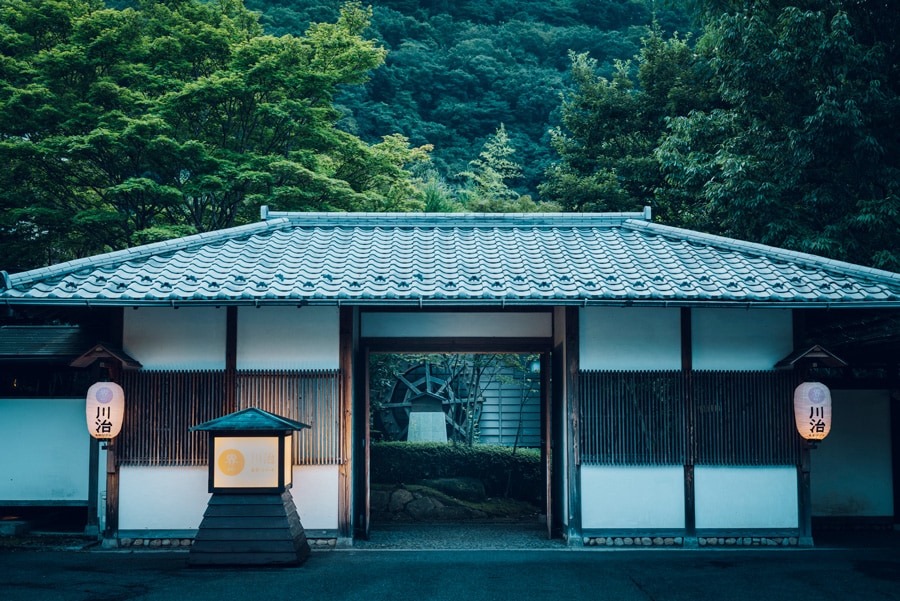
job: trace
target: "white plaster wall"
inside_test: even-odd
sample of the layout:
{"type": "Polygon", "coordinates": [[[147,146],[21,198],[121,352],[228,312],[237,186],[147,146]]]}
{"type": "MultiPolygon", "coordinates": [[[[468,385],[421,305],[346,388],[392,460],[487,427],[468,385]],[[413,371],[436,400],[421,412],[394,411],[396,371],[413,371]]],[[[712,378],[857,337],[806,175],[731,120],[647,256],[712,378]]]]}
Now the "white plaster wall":
{"type": "Polygon", "coordinates": [[[423,313],[363,312],[361,316],[361,337],[552,337],[552,315],[548,312],[432,313],[423,313]]]}
{"type": "Polygon", "coordinates": [[[144,369],[152,370],[157,369],[225,369],[226,310],[222,308],[206,307],[184,307],[177,309],[165,307],[142,307],[135,309],[124,309],[123,350],[142,363],[144,369]]]}
{"type": "Polygon", "coordinates": [[[581,309],[579,322],[580,332],[580,367],[584,370],[672,370],[681,369],[680,309],[651,308],[588,307],[581,309]]]}
{"type": "Polygon", "coordinates": [[[772,369],[775,364],[793,351],[792,314],[790,310],[742,309],[693,309],[692,313],[693,368],[697,370],[761,370],[772,369]]]}
{"type": "Polygon", "coordinates": [[[120,471],[119,498],[119,529],[124,530],[194,530],[199,527],[210,496],[208,492],[208,471],[206,466],[185,467],[121,466],[120,471]]]}
{"type": "Polygon", "coordinates": [[[304,529],[311,530],[334,530],[338,527],[339,470],[337,465],[327,465],[323,466],[293,466],[293,485],[291,491],[296,506],[304,529]]]}
{"type": "Polygon", "coordinates": [[[24,501],[86,503],[88,498],[90,437],[86,426],[85,399],[0,399],[0,504],[4,501],[19,502],[24,501]]]}
{"type": "Polygon", "coordinates": [[[583,529],[683,529],[685,525],[684,516],[684,472],[682,466],[581,466],[582,525],[583,529]]]}
{"type": "MultiPolygon", "coordinates": [[[[196,530],[200,525],[210,497],[208,490],[208,470],[206,466],[179,467],[123,466],[120,469],[119,509],[119,529],[124,530],[166,531],[177,530],[196,530]]],[[[292,494],[304,529],[336,529],[338,524],[338,466],[294,466],[292,494]]]]}
{"type": "Polygon", "coordinates": [[[711,466],[696,466],[695,471],[695,496],[696,528],[701,529],[732,529],[755,528],[786,529],[798,527],[798,487],[796,466],[751,467],[711,466]]]}
{"type": "Polygon", "coordinates": [[[874,390],[860,391],[832,390],[832,428],[829,436],[811,451],[811,487],[813,516],[872,517],[893,516],[892,463],[891,455],[890,392],[874,390]]]}
{"type": "Polygon", "coordinates": [[[237,369],[337,369],[339,365],[339,309],[335,307],[264,307],[258,308],[240,307],[238,311],[237,332],[237,369]]]}

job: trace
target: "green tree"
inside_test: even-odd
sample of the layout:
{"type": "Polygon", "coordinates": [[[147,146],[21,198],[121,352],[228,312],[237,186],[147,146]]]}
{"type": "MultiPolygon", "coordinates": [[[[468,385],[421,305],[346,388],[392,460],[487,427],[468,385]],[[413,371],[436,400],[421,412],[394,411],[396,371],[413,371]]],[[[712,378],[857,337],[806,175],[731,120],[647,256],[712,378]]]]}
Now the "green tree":
{"type": "Polygon", "coordinates": [[[654,151],[664,132],[667,118],[689,112],[706,102],[702,78],[697,76],[692,64],[693,52],[686,40],[676,35],[666,40],[659,27],[654,26],[643,39],[641,51],[632,62],[618,62],[611,80],[600,74],[597,61],[585,54],[571,53],[571,74],[576,88],[563,99],[562,124],[551,131],[550,142],[560,159],[546,171],[546,181],[539,187],[542,197],[559,203],[568,211],[633,211],[653,202],[657,188],[664,183],[654,151]]]}
{"type": "Polygon", "coordinates": [[[886,3],[827,0],[787,2],[751,1],[707,4],[709,19],[705,43],[713,49],[708,62],[722,99],[722,106],[674,118],[657,154],[666,172],[667,192],[693,198],[693,213],[701,227],[715,232],[895,270],[900,269],[900,157],[900,136],[893,124],[898,104],[897,41],[886,32],[899,23],[896,11],[886,3]]]}
{"type": "Polygon", "coordinates": [[[422,207],[406,165],[427,159],[426,148],[412,148],[404,137],[391,135],[372,145],[335,127],[342,115],[333,104],[338,88],[365,83],[369,72],[384,62],[385,50],[363,36],[372,12],[354,3],[344,5],[335,23],[311,23],[304,36],[264,36],[255,16],[238,0],[209,3],[196,0],[139,1],[134,8],[108,9],[98,0],[5,0],[0,13],[0,162],[4,165],[0,223],[4,236],[48,252],[28,252],[28,258],[3,256],[3,266],[27,267],[185,233],[218,229],[255,217],[255,205],[264,201],[279,209],[326,210],[410,210],[422,207]]]}
{"type": "Polygon", "coordinates": [[[508,185],[520,178],[522,173],[521,166],[511,158],[515,151],[509,141],[509,137],[503,124],[485,142],[478,157],[469,163],[469,170],[458,174],[466,179],[467,184],[464,189],[464,204],[471,210],[477,210],[474,205],[481,205],[517,199],[520,194],[508,185]]]}

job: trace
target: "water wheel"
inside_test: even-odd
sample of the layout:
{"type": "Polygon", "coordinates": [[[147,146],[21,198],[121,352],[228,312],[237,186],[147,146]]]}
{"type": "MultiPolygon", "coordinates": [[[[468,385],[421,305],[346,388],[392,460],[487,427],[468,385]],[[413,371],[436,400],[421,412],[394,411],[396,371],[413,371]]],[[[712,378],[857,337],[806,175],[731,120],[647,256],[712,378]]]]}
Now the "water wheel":
{"type": "Polygon", "coordinates": [[[374,426],[383,433],[385,440],[407,440],[409,432],[410,414],[414,411],[443,412],[447,429],[447,439],[458,439],[458,427],[454,418],[459,404],[467,397],[466,385],[459,376],[460,371],[426,362],[412,367],[405,372],[396,374],[396,381],[388,399],[374,415],[374,426]]]}

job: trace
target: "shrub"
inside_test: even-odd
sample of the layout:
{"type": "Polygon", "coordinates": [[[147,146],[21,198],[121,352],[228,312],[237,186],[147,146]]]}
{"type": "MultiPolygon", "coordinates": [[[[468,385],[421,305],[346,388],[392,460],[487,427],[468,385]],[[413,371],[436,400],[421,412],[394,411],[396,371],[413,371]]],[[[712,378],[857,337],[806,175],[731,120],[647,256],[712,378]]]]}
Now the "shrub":
{"type": "Polygon", "coordinates": [[[515,452],[510,447],[419,442],[378,442],[372,444],[370,458],[371,480],[376,483],[393,484],[415,484],[427,479],[444,478],[475,478],[483,482],[487,495],[495,497],[507,497],[534,502],[541,499],[544,486],[539,450],[518,448],[515,452]]]}

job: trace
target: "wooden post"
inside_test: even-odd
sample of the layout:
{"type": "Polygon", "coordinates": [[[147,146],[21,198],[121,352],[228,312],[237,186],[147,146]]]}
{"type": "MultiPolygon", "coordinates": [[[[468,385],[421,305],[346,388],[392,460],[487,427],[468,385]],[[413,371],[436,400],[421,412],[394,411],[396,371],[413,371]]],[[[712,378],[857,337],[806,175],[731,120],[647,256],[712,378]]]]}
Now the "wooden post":
{"type": "Polygon", "coordinates": [[[551,360],[550,353],[545,351],[540,354],[541,402],[541,454],[545,483],[545,507],[546,533],[548,540],[553,538],[553,510],[552,461],[551,442],[553,433],[552,422],[552,397],[550,388],[551,384],[551,360]]]}
{"type": "Polygon", "coordinates": [[[225,371],[224,394],[224,401],[223,413],[227,414],[238,410],[237,403],[237,386],[236,382],[237,360],[237,339],[238,317],[238,307],[229,305],[226,309],[225,371]]]}
{"type": "MultiPolygon", "coordinates": [[[[798,546],[813,547],[812,524],[811,477],[811,451],[815,444],[804,439],[801,443],[800,460],[798,467],[798,546]]],[[[808,379],[812,366],[809,360],[804,359],[796,363],[796,373],[797,377],[794,383],[795,387],[808,379]]]]}
{"type": "MultiPolygon", "coordinates": [[[[104,538],[114,537],[118,535],[119,501],[119,488],[120,476],[118,468],[118,461],[116,453],[115,439],[109,441],[107,448],[106,521],[104,538]]],[[[110,335],[117,345],[121,346],[124,339],[124,308],[119,308],[113,312],[110,327],[110,335]]],[[[109,360],[104,365],[109,371],[109,380],[116,383],[121,383],[121,363],[115,360],[109,360]]],[[[104,364],[100,364],[102,369],[104,364]]]]}
{"type": "Polygon", "coordinates": [[[107,453],[106,472],[106,520],[104,534],[105,539],[117,538],[118,526],[119,502],[119,474],[116,453],[115,441],[110,439],[106,446],[107,453]]]}
{"type": "Polygon", "coordinates": [[[799,533],[798,542],[799,546],[813,547],[812,524],[811,491],[811,444],[807,441],[803,441],[801,449],[801,462],[798,468],[799,533]]]}
{"type": "Polygon", "coordinates": [[[89,536],[100,536],[99,523],[99,452],[100,448],[98,439],[90,436],[89,449],[88,498],[87,519],[85,529],[85,534],[89,536]]]}
{"type": "Polygon", "coordinates": [[[568,523],[566,539],[569,546],[583,546],[582,530],[580,466],[580,409],[578,383],[579,367],[579,307],[567,307],[565,313],[565,372],[567,427],[567,443],[566,447],[567,459],[568,502],[568,523]]]}
{"type": "Polygon", "coordinates": [[[339,540],[352,541],[353,527],[352,515],[353,509],[353,454],[354,450],[353,405],[353,325],[354,309],[342,306],[339,310],[339,359],[341,384],[340,389],[340,411],[341,457],[339,468],[338,531],[339,540]]]}
{"type": "Polygon", "coordinates": [[[691,547],[697,545],[696,518],[695,473],[696,450],[695,413],[692,373],[693,368],[692,359],[693,354],[692,333],[692,316],[690,308],[682,308],[680,317],[681,337],[681,364],[684,383],[684,407],[686,438],[686,453],[684,465],[684,514],[685,520],[684,547],[691,547]]]}
{"type": "MultiPolygon", "coordinates": [[[[893,435],[891,449],[892,457],[892,472],[894,509],[894,529],[896,530],[900,524],[900,435],[893,435]]],[[[900,364],[892,364],[891,386],[889,402],[889,406],[891,425],[891,432],[896,433],[900,432],[900,364]]]]}
{"type": "MultiPolygon", "coordinates": [[[[119,474],[115,438],[107,441],[106,490],[106,521],[104,538],[116,538],[118,533],[119,501],[119,474]]],[[[100,369],[108,369],[109,380],[116,383],[120,382],[120,364],[116,361],[109,359],[100,363],[100,369]]]]}

